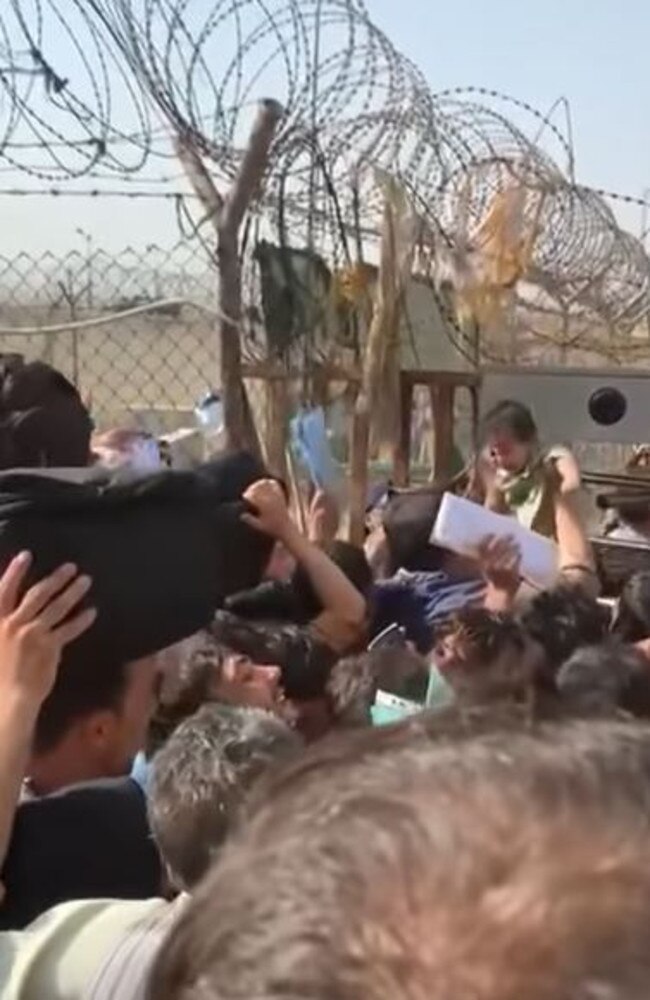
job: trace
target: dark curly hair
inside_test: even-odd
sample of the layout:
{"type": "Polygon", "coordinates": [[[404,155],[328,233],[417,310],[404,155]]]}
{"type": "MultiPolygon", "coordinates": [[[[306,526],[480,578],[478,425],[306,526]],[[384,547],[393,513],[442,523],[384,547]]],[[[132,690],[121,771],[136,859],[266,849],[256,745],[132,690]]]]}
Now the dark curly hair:
{"type": "Polygon", "coordinates": [[[647,660],[640,651],[614,640],[610,640],[600,645],[581,648],[560,668],[557,677],[557,688],[562,705],[570,714],[585,717],[606,717],[624,713],[632,717],[650,719],[650,670],[647,660]]]}
{"type": "Polygon", "coordinates": [[[445,677],[460,700],[477,703],[509,698],[522,701],[532,698],[537,672],[542,659],[542,653],[539,647],[512,616],[492,612],[482,608],[467,608],[452,616],[436,633],[436,646],[451,638],[458,641],[460,654],[445,672],[445,677]]]}
{"type": "Polygon", "coordinates": [[[543,686],[553,688],[556,674],[562,664],[581,646],[597,645],[605,639],[608,633],[608,614],[594,599],[575,587],[563,586],[536,594],[520,612],[518,620],[525,632],[541,646],[545,655],[545,664],[540,676],[543,686]]]}

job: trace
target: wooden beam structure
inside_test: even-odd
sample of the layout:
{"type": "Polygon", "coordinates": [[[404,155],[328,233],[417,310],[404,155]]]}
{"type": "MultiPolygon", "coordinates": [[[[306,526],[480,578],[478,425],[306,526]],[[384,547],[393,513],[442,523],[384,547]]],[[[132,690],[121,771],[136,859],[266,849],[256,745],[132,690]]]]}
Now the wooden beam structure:
{"type": "Polygon", "coordinates": [[[479,415],[478,397],[481,379],[477,372],[463,372],[416,370],[401,372],[400,401],[400,428],[399,437],[395,445],[393,465],[393,483],[400,488],[406,488],[410,482],[411,428],[414,390],[419,384],[427,387],[430,395],[433,418],[433,432],[435,437],[434,470],[435,478],[443,480],[451,476],[454,440],[454,411],[456,390],[463,388],[470,392],[472,403],[472,422],[473,436],[476,441],[479,415]]]}
{"type": "Polygon", "coordinates": [[[176,153],[208,220],[212,222],[216,232],[219,269],[219,285],[220,385],[223,401],[226,438],[230,447],[245,448],[259,454],[260,446],[242,376],[241,339],[242,300],[241,285],[241,264],[239,254],[239,234],[246,211],[256,196],[267,168],[270,148],[283,113],[282,105],[272,100],[264,100],[261,104],[239,167],[231,188],[224,197],[220,194],[194,143],[183,135],[176,139],[176,153]]]}

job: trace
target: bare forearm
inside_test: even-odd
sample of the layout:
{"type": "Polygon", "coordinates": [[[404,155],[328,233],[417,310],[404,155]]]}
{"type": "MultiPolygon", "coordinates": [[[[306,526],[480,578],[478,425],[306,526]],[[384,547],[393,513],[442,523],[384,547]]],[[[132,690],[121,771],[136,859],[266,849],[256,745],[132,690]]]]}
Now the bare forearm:
{"type": "Polygon", "coordinates": [[[20,703],[6,702],[0,706],[0,869],[4,861],[11,836],[14,819],[29,758],[32,737],[36,719],[36,714],[31,707],[20,703]]]}
{"type": "Polygon", "coordinates": [[[560,569],[575,565],[584,566],[590,569],[594,569],[594,561],[592,549],[579,510],[579,491],[573,491],[569,493],[560,493],[555,500],[555,514],[556,534],[559,552],[560,569]]]}
{"type": "Polygon", "coordinates": [[[556,467],[560,480],[560,492],[566,495],[571,495],[581,489],[582,483],[580,468],[575,457],[572,453],[568,452],[558,457],[556,461],[556,467]]]}
{"type": "Polygon", "coordinates": [[[341,619],[355,624],[364,620],[366,609],[365,599],[334,562],[319,548],[302,535],[295,526],[291,525],[281,539],[299,564],[306,570],[312,585],[324,608],[338,615],[341,619]]]}

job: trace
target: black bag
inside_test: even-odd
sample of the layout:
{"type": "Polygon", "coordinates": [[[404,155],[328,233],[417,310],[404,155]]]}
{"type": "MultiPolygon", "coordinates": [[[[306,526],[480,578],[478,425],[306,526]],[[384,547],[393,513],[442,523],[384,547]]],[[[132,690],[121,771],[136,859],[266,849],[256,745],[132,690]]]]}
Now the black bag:
{"type": "Polygon", "coordinates": [[[30,550],[34,558],[28,586],[65,562],[73,562],[94,581],[87,601],[99,610],[94,627],[64,652],[64,664],[123,663],[155,652],[205,627],[227,596],[257,585],[269,559],[272,542],[240,520],[246,505],[240,500],[245,489],[265,472],[254,457],[237,453],[190,472],[167,471],[143,478],[124,480],[109,474],[75,473],[83,482],[56,477],[50,470],[0,474],[0,570],[21,550],[30,550]]]}

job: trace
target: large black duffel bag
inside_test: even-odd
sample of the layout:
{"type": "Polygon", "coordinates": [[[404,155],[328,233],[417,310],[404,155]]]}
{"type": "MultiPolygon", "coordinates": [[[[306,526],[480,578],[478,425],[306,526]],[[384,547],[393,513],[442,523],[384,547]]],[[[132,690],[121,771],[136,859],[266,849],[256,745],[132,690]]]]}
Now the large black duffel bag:
{"type": "Polygon", "coordinates": [[[171,644],[207,625],[227,596],[258,584],[270,556],[271,541],[240,520],[245,506],[240,499],[247,486],[265,473],[254,457],[237,453],[204,466],[194,472],[165,472],[129,481],[84,470],[58,474],[50,470],[17,471],[0,474],[0,571],[19,550],[31,550],[34,560],[28,585],[65,562],[74,562],[94,579],[88,601],[99,609],[96,624],[65,652],[64,663],[116,663],[139,658],[171,644]]]}

